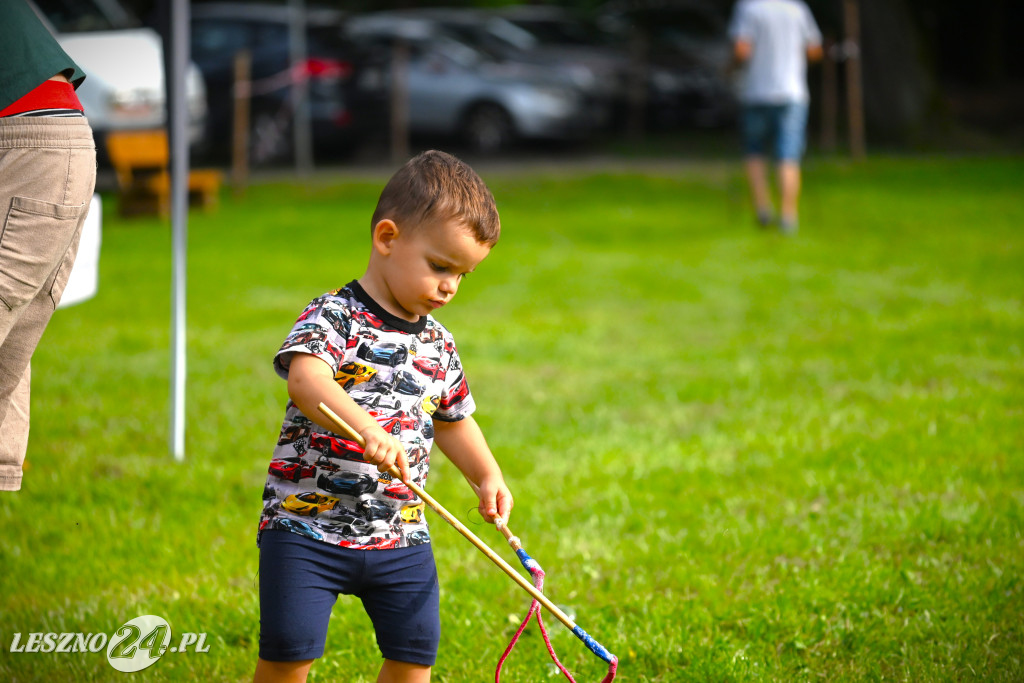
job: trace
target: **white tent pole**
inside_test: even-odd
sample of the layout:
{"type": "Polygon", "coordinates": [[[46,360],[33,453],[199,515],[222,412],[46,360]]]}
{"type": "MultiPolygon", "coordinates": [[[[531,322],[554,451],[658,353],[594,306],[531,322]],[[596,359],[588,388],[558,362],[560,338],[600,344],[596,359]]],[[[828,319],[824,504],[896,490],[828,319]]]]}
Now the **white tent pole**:
{"type": "Polygon", "coordinates": [[[170,450],[176,461],[183,461],[185,456],[186,320],[187,242],[189,150],[186,74],[190,60],[189,39],[190,21],[188,0],[172,0],[170,23],[170,59],[164,61],[170,65],[167,77],[169,143],[170,149],[172,246],[171,414],[170,435],[170,450]]]}

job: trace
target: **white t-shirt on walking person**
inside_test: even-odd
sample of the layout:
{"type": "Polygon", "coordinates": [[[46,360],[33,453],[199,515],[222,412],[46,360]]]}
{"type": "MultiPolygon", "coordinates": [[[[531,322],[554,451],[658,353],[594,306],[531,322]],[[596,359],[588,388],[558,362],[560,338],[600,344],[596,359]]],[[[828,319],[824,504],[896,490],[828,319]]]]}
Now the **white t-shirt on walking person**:
{"type": "Polygon", "coordinates": [[[729,35],[733,41],[742,40],[752,45],[752,52],[747,64],[741,91],[741,98],[744,103],[763,104],[806,103],[809,99],[806,77],[807,48],[821,44],[821,33],[807,5],[801,0],[740,0],[736,5],[729,28],[729,35]]]}

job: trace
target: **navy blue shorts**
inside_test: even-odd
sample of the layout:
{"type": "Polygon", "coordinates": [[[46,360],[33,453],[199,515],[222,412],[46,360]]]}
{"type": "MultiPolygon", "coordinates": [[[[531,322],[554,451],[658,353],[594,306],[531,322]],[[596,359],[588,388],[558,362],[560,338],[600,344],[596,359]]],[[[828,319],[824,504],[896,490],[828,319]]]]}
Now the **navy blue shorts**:
{"type": "Polygon", "coordinates": [[[283,530],[268,529],[262,532],[260,542],[260,658],[270,661],[295,661],[318,658],[323,655],[330,614],[339,594],[359,596],[374,626],[378,646],[385,659],[429,666],[434,666],[440,638],[439,587],[431,544],[384,550],[359,550],[332,545],[283,530]]]}

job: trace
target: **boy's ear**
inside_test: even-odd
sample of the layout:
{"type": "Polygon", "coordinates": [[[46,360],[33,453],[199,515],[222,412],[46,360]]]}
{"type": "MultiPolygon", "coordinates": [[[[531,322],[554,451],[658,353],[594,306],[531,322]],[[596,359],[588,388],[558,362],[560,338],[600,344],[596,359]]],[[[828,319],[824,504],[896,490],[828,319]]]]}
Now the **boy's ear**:
{"type": "Polygon", "coordinates": [[[398,237],[399,229],[396,223],[390,219],[382,219],[374,226],[372,234],[372,242],[375,249],[384,254],[390,253],[394,240],[398,237]]]}

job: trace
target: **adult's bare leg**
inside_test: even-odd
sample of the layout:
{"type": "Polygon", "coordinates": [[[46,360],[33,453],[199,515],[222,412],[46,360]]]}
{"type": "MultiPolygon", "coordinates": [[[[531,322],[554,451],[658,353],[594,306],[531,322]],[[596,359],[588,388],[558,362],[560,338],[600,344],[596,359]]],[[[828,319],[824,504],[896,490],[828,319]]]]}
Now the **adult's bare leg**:
{"type": "Polygon", "coordinates": [[[781,224],[784,228],[788,226],[794,230],[798,224],[798,205],[801,186],[801,171],[799,163],[795,161],[781,161],[778,166],[778,173],[781,197],[780,212],[781,224]]]}
{"type": "Polygon", "coordinates": [[[765,161],[763,157],[754,155],[745,157],[745,169],[751,194],[752,201],[756,210],[759,223],[764,227],[771,221],[774,211],[771,199],[765,161]]]}

